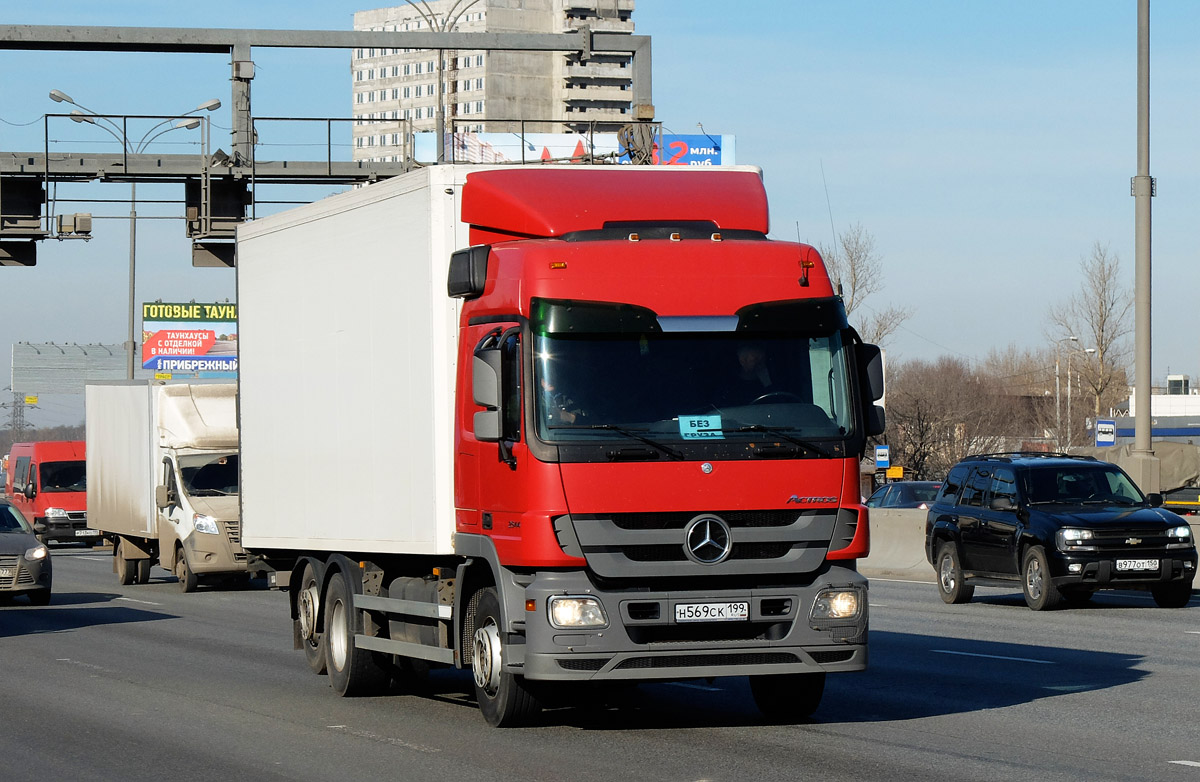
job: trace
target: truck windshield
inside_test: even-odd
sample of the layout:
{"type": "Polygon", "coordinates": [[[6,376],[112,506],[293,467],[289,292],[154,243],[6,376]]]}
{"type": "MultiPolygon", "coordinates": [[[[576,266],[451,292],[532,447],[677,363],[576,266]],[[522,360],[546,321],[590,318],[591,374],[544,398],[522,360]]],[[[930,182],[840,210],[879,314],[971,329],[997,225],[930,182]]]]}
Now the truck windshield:
{"type": "Polygon", "coordinates": [[[46,462],[40,465],[39,470],[41,491],[48,493],[75,492],[86,492],[86,461],[46,462]]]}
{"type": "Polygon", "coordinates": [[[845,439],[855,425],[849,368],[845,347],[845,320],[840,303],[827,299],[817,308],[810,302],[785,302],[786,310],[742,312],[736,317],[661,318],[644,309],[586,302],[557,302],[536,301],[532,326],[536,432],[542,441],[561,442],[651,438],[655,443],[761,439],[765,435],[808,445],[820,439],[845,439]]]}
{"type": "Polygon", "coordinates": [[[184,491],[191,497],[235,495],[238,493],[238,453],[224,453],[222,454],[192,454],[179,457],[179,465],[184,491]]]}

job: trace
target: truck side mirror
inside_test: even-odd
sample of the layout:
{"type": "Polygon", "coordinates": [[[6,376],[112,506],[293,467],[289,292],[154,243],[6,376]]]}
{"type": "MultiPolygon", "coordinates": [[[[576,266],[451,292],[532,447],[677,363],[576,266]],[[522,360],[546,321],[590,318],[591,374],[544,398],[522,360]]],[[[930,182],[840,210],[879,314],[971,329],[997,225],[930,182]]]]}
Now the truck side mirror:
{"type": "Polygon", "coordinates": [[[168,487],[164,485],[158,485],[155,490],[155,499],[156,505],[159,510],[162,510],[168,507],[172,504],[171,500],[170,491],[168,487]]]}
{"type": "Polygon", "coordinates": [[[877,436],[882,434],[886,431],[885,410],[881,406],[872,404],[865,412],[866,435],[871,436],[877,436]]]}
{"type": "Polygon", "coordinates": [[[36,497],[37,493],[33,480],[29,480],[24,487],[22,493],[27,499],[31,500],[36,497]]]}
{"type": "Polygon", "coordinates": [[[501,351],[492,347],[475,351],[472,370],[472,382],[473,396],[475,403],[487,409],[474,413],[473,430],[477,440],[488,442],[498,442],[502,436],[501,351]]]}
{"type": "Polygon", "coordinates": [[[859,367],[864,389],[870,402],[882,399],[884,394],[884,370],[882,352],[878,346],[869,344],[858,345],[859,367]]]}

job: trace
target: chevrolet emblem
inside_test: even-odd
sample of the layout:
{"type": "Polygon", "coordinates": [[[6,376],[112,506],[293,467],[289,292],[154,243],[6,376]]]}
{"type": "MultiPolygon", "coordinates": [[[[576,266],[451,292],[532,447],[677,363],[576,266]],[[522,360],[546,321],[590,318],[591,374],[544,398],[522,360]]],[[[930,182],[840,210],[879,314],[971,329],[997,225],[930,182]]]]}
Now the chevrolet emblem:
{"type": "Polygon", "coordinates": [[[1127,539],[1126,539],[1125,543],[1128,545],[1134,546],[1138,545],[1142,542],[1142,538],[1136,538],[1132,537],[1127,539]]]}

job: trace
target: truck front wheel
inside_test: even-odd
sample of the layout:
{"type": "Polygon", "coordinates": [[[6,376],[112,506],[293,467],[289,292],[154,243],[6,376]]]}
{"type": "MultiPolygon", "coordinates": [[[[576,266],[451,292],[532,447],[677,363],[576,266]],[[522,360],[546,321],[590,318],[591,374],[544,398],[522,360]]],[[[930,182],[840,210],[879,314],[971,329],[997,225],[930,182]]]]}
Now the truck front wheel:
{"type": "Polygon", "coordinates": [[[353,637],[361,631],[361,619],[353,604],[353,592],[345,572],[337,571],[330,580],[325,593],[325,618],[324,651],[330,683],[336,693],[344,697],[377,694],[385,689],[390,679],[390,673],[380,665],[372,651],[358,648],[353,637]]]}
{"type": "Polygon", "coordinates": [[[826,676],[824,672],[810,673],[752,676],[749,681],[751,692],[756,704],[765,717],[773,721],[787,721],[806,718],[816,710],[823,696],[826,676]]]}
{"type": "Polygon", "coordinates": [[[196,574],[190,567],[187,561],[185,551],[180,547],[176,550],[175,573],[177,578],[182,592],[189,593],[196,591],[198,584],[198,578],[196,574]]]}
{"type": "Polygon", "coordinates": [[[511,727],[523,724],[540,711],[541,705],[527,688],[522,677],[503,670],[506,654],[499,599],[495,587],[488,587],[480,592],[474,611],[474,632],[471,640],[472,666],[476,698],[481,712],[488,723],[494,727],[511,727]]]}

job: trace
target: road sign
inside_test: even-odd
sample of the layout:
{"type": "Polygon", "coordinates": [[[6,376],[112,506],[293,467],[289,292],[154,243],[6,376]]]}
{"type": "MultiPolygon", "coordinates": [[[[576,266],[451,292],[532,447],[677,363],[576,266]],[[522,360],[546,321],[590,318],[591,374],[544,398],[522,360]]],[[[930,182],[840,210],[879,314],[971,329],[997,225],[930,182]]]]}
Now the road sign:
{"type": "Polygon", "coordinates": [[[1100,447],[1113,446],[1115,443],[1115,434],[1116,432],[1115,421],[1111,420],[1096,420],[1096,433],[1095,446],[1100,447]]]}
{"type": "Polygon", "coordinates": [[[888,467],[886,471],[886,477],[889,479],[903,480],[904,476],[904,468],[901,466],[894,466],[892,467],[888,467]]]}
{"type": "Polygon", "coordinates": [[[875,465],[877,469],[882,469],[890,466],[889,446],[885,445],[877,445],[875,448],[875,465]]]}

